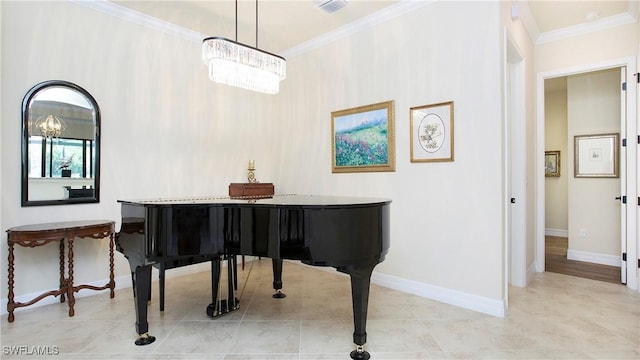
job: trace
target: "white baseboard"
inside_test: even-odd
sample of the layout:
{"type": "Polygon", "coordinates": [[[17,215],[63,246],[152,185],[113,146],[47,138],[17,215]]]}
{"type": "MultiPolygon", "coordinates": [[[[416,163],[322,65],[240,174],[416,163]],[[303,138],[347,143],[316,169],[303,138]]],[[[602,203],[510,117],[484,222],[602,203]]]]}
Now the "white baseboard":
{"type": "Polygon", "coordinates": [[[567,254],[567,259],[592,263],[612,266],[619,267],[621,266],[621,260],[618,256],[588,252],[568,249],[567,254]]]}
{"type": "Polygon", "coordinates": [[[495,300],[450,289],[435,286],[389,275],[376,273],[374,272],[371,279],[372,283],[385,287],[404,292],[471,310],[499,317],[506,317],[506,301],[502,300],[495,300]]]}
{"type": "MultiPolygon", "coordinates": [[[[371,279],[373,284],[416,295],[467,309],[499,317],[506,317],[506,301],[500,301],[486,298],[475,295],[392,276],[373,272],[371,279]]],[[[168,270],[165,274],[166,278],[188,275],[210,270],[210,264],[206,262],[168,270]]],[[[16,313],[22,310],[34,308],[60,302],[58,297],[47,297],[28,307],[15,309],[16,313]]],[[[116,277],[116,289],[132,288],[132,282],[130,274],[116,277]]],[[[41,294],[33,293],[15,297],[15,302],[27,302],[41,294]]],[[[76,298],[101,294],[102,292],[87,290],[82,290],[76,294],[76,298]]],[[[2,301],[2,315],[7,314],[6,306],[8,301],[5,297],[2,301]]],[[[109,280],[100,280],[89,284],[96,286],[103,286],[109,280]]],[[[313,267],[320,269],[347,276],[338,272],[333,268],[313,267]]],[[[152,272],[152,278],[155,283],[158,279],[158,271],[154,268],[152,272]]]]}
{"type": "Polygon", "coordinates": [[[545,228],[545,234],[546,236],[550,236],[563,237],[568,238],[568,230],[564,229],[555,229],[545,228]]]}

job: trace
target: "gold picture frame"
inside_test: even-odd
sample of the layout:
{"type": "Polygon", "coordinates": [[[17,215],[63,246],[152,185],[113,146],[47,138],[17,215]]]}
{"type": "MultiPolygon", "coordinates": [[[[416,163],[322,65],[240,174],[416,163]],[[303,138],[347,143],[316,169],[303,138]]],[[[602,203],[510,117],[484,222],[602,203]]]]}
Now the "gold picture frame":
{"type": "Polygon", "coordinates": [[[449,101],[435,104],[413,107],[410,110],[410,162],[449,162],[454,161],[454,101],[449,101]]]}
{"type": "Polygon", "coordinates": [[[552,151],[545,151],[545,177],[560,177],[560,150],[554,150],[552,151]]]}
{"type": "Polygon", "coordinates": [[[395,135],[394,100],[338,111],[332,112],[331,132],[332,144],[332,173],[369,172],[378,172],[395,171],[395,135]]]}
{"type": "Polygon", "coordinates": [[[574,154],[575,158],[574,165],[574,177],[578,178],[582,177],[599,178],[615,178],[619,177],[619,133],[610,133],[608,134],[582,135],[574,135],[574,154]]]}

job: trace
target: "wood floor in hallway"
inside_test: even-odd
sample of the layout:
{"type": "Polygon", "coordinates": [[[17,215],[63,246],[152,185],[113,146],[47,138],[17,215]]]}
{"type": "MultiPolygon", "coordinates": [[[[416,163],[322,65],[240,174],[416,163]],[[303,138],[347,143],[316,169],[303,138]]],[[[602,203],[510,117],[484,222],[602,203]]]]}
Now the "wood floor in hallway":
{"type": "Polygon", "coordinates": [[[545,271],[586,278],[620,284],[621,275],[621,271],[620,267],[610,266],[586,262],[567,259],[568,239],[564,237],[545,236],[545,271]]]}

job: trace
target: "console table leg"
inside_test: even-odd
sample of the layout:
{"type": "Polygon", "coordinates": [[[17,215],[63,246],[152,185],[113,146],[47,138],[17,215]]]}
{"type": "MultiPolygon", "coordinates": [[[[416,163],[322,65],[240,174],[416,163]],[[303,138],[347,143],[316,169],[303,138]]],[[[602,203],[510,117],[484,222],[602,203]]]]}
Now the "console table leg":
{"type": "Polygon", "coordinates": [[[15,307],[14,296],[14,250],[14,245],[11,241],[9,244],[8,251],[8,301],[7,306],[8,316],[8,320],[10,323],[14,321],[14,311],[15,307]]]}
{"type": "Polygon", "coordinates": [[[69,316],[74,316],[75,312],[74,307],[75,303],[74,288],[73,283],[74,285],[74,281],[73,256],[74,256],[73,249],[73,234],[68,239],[68,270],[67,291],[67,295],[69,303],[69,316]]]}
{"type": "MultiPolygon", "coordinates": [[[[59,252],[60,250],[59,258],[60,278],[59,285],[59,289],[61,290],[66,287],[65,274],[65,252],[64,239],[60,239],[60,243],[59,252]]],[[[63,303],[65,302],[65,294],[61,292],[60,297],[60,302],[63,303]]]]}
{"type": "Polygon", "coordinates": [[[115,295],[115,289],[114,268],[114,233],[111,233],[109,237],[110,241],[109,244],[110,248],[109,251],[110,273],[110,279],[109,283],[110,293],[110,298],[114,299],[115,295]]]}

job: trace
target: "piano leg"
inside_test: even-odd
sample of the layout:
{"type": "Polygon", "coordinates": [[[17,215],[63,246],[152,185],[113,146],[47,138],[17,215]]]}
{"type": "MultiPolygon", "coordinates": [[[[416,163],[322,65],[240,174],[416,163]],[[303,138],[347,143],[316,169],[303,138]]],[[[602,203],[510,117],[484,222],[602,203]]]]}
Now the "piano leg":
{"type": "Polygon", "coordinates": [[[274,290],[276,291],[274,295],[271,296],[274,298],[283,298],[287,295],[281,292],[282,287],[282,283],[283,259],[272,259],[273,273],[274,278],[273,285],[274,290]]]}
{"type": "Polygon", "coordinates": [[[147,317],[148,309],[148,300],[150,299],[151,289],[151,266],[148,265],[136,267],[135,272],[132,272],[132,280],[136,313],[136,330],[140,337],[134,343],[139,346],[151,344],[155,341],[155,337],[148,334],[148,321],[147,317]]]}
{"type": "Polygon", "coordinates": [[[365,360],[370,359],[370,354],[364,348],[367,339],[366,328],[367,315],[370,284],[370,278],[375,264],[347,269],[351,279],[352,295],[352,301],[354,321],[354,327],[353,340],[356,345],[356,349],[349,354],[352,359],[365,360]]]}

